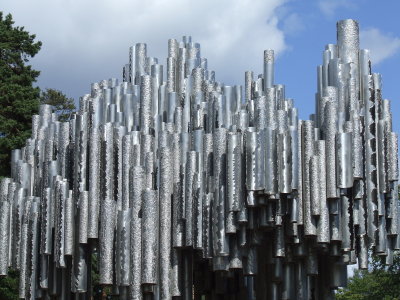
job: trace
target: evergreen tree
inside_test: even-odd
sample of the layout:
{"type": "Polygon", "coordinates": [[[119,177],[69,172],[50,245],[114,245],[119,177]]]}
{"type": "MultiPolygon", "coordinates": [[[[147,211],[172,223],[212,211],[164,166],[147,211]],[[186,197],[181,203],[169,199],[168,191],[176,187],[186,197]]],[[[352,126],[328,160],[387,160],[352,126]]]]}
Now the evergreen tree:
{"type": "Polygon", "coordinates": [[[41,41],[35,41],[35,35],[32,35],[22,27],[14,26],[14,22],[10,14],[4,17],[2,12],[0,12],[0,176],[7,176],[10,172],[10,160],[11,150],[22,147],[25,143],[26,139],[30,137],[32,115],[38,112],[39,96],[40,89],[32,86],[39,74],[39,71],[33,70],[31,66],[27,64],[30,58],[35,56],[41,48],[41,41]]]}
{"type": "Polygon", "coordinates": [[[61,90],[51,89],[47,88],[44,92],[41,92],[40,100],[41,104],[48,104],[53,106],[53,112],[57,113],[59,121],[65,121],[69,120],[71,115],[76,109],[73,98],[68,98],[61,90]]]}
{"type": "Polygon", "coordinates": [[[18,300],[19,298],[18,287],[19,289],[19,272],[15,270],[10,269],[7,277],[0,277],[0,299],[3,300],[18,300]]]}

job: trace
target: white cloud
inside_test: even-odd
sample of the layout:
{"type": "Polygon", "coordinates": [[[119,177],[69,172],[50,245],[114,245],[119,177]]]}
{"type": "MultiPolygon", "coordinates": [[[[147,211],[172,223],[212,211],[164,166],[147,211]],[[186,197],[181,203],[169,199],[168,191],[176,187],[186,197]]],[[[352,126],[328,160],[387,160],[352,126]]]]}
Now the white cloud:
{"type": "Polygon", "coordinates": [[[322,0],[318,2],[318,5],[323,14],[329,17],[333,17],[337,9],[343,8],[348,9],[353,9],[355,8],[355,4],[350,1],[346,0],[322,0]]]}
{"type": "Polygon", "coordinates": [[[386,34],[382,32],[376,28],[372,28],[365,30],[360,31],[360,40],[361,48],[369,49],[371,57],[372,63],[377,64],[392,56],[397,53],[400,49],[400,38],[391,36],[390,34],[386,34]]]}
{"type": "Polygon", "coordinates": [[[158,57],[160,63],[165,64],[168,37],[180,40],[182,35],[191,35],[194,41],[202,43],[202,56],[208,58],[209,68],[215,70],[217,79],[229,84],[242,84],[244,80],[244,71],[249,70],[260,72],[262,68],[263,50],[272,48],[279,54],[286,49],[283,30],[278,29],[276,11],[286,0],[242,0],[238,1],[222,0],[218,1],[208,0],[199,1],[181,0],[150,0],[146,1],[134,0],[109,1],[101,0],[76,1],[66,0],[21,0],[17,2],[13,0],[4,0],[2,4],[2,10],[13,15],[16,25],[23,26],[30,32],[37,34],[37,38],[43,42],[42,51],[31,61],[35,68],[42,71],[39,83],[42,87],[58,88],[75,97],[87,92],[92,82],[111,77],[121,78],[122,66],[128,61],[128,47],[138,42],[146,42],[148,46],[148,55],[158,57]]]}

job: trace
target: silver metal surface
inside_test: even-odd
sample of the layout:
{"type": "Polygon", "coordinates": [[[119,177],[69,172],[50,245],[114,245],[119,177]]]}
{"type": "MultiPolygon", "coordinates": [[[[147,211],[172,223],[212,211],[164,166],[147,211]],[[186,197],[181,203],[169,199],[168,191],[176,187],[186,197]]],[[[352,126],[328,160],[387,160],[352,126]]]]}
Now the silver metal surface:
{"type": "Polygon", "coordinates": [[[346,266],[358,262],[360,269],[367,269],[370,249],[391,265],[394,251],[400,249],[400,213],[398,203],[398,135],[393,131],[390,101],[383,98],[381,75],[372,73],[369,50],[359,49],[358,24],[355,20],[344,20],[337,23],[337,45],[328,44],[323,51],[322,62],[317,68],[317,90],[315,96],[315,111],[308,120],[300,120],[294,101],[285,95],[285,86],[274,82],[274,51],[266,49],[262,60],[263,72],[259,75],[247,70],[244,77],[244,92],[241,85],[226,85],[216,80],[215,72],[208,69],[208,60],[201,56],[200,45],[185,36],[180,43],[174,39],[168,40],[168,56],[165,69],[156,58],[147,56],[147,44],[139,43],[129,49],[129,62],[123,66],[123,83],[113,78],[92,84],[90,93],[80,98],[80,109],[66,122],[59,122],[51,107],[45,104],[32,119],[32,134],[23,148],[14,150],[11,156],[11,177],[0,180],[0,276],[6,275],[10,267],[20,271],[19,298],[87,298],[93,289],[91,259],[98,255],[99,284],[110,287],[122,299],[217,299],[333,299],[333,289],[346,284],[346,266]]]}
{"type": "Polygon", "coordinates": [[[141,283],[146,284],[153,285],[158,283],[157,277],[157,263],[159,254],[158,239],[159,218],[158,205],[158,198],[155,190],[146,189],[143,193],[142,220],[142,266],[141,283]]]}

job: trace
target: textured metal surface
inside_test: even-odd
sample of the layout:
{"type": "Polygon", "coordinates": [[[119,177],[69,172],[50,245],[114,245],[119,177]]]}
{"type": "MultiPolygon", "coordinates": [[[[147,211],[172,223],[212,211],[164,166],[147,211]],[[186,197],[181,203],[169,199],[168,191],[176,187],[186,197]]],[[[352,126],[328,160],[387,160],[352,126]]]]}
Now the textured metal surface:
{"type": "Polygon", "coordinates": [[[10,178],[3,178],[0,182],[0,246],[0,275],[7,275],[8,271],[9,261],[9,239],[10,231],[9,233],[10,215],[11,215],[10,208],[10,203],[7,197],[10,183],[10,178]]]}
{"type": "Polygon", "coordinates": [[[316,229],[315,218],[312,214],[311,191],[312,186],[316,182],[310,182],[316,179],[311,177],[311,165],[310,161],[314,153],[314,122],[309,120],[304,122],[302,129],[302,148],[303,158],[302,156],[303,164],[302,168],[303,172],[303,198],[304,220],[304,234],[307,236],[312,236],[316,235],[316,229]]]}
{"type": "Polygon", "coordinates": [[[32,134],[22,149],[13,150],[11,158],[11,177],[0,180],[0,276],[6,275],[10,267],[20,271],[19,298],[86,298],[92,289],[92,256],[98,255],[100,285],[109,286],[120,299],[217,299],[332,299],[334,289],[346,284],[346,265],[358,263],[360,268],[367,269],[370,249],[391,264],[394,251],[400,249],[400,215],[398,197],[398,135],[392,131],[392,118],[389,100],[383,99],[381,75],[372,73],[369,50],[359,50],[358,23],[353,20],[344,20],[337,23],[337,45],[328,44],[323,51],[322,64],[317,67],[317,86],[315,112],[308,120],[299,120],[294,101],[285,95],[285,85],[274,83],[274,51],[266,49],[262,60],[263,73],[257,76],[251,70],[245,73],[243,86],[229,86],[216,81],[215,72],[208,69],[207,60],[200,55],[200,45],[185,36],[181,42],[173,39],[168,40],[168,55],[165,68],[153,57],[147,57],[147,44],[140,43],[130,48],[128,62],[123,68],[123,82],[111,79],[92,84],[90,93],[80,98],[80,109],[66,122],[59,122],[49,106],[45,104],[32,119],[32,134]]]}
{"type": "Polygon", "coordinates": [[[146,284],[153,285],[158,283],[157,277],[157,263],[159,254],[158,241],[159,222],[158,219],[158,198],[155,190],[146,189],[143,193],[142,220],[142,268],[141,283],[146,284]]]}
{"type": "Polygon", "coordinates": [[[172,267],[171,250],[171,224],[172,226],[171,217],[173,186],[173,176],[171,176],[173,172],[172,155],[170,148],[165,147],[160,149],[160,169],[159,197],[160,223],[159,227],[160,233],[160,239],[159,243],[160,251],[160,276],[160,299],[171,299],[171,271],[172,267]]]}
{"type": "Polygon", "coordinates": [[[131,274],[131,279],[130,292],[132,299],[142,299],[141,285],[142,251],[141,253],[142,245],[142,226],[141,219],[142,199],[142,195],[144,187],[144,171],[142,167],[138,166],[132,166],[130,173],[130,207],[132,208],[131,231],[131,268],[130,266],[131,274]]]}

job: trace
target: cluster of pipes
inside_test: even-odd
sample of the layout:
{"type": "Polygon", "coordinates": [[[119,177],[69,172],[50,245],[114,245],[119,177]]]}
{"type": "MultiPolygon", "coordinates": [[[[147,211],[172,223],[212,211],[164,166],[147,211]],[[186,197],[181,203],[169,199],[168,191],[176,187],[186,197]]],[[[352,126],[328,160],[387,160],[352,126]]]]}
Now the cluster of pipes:
{"type": "Polygon", "coordinates": [[[31,137],[24,148],[12,151],[11,178],[2,179],[0,186],[0,275],[7,275],[8,268],[19,270],[19,297],[29,299],[89,299],[92,295],[93,254],[98,254],[99,285],[108,286],[121,299],[334,299],[334,289],[346,285],[347,265],[356,264],[362,269],[367,269],[369,253],[386,257],[386,264],[392,264],[394,250],[400,250],[398,190],[398,137],[392,130],[390,102],[381,98],[381,79],[379,74],[372,74],[368,50],[359,50],[358,23],[353,20],[344,20],[337,23],[337,45],[328,44],[323,53],[323,64],[318,67],[318,87],[316,95],[316,112],[306,121],[299,120],[292,99],[285,98],[285,86],[274,83],[274,54],[272,50],[264,51],[264,73],[258,76],[245,72],[245,86],[228,86],[215,81],[215,73],[207,69],[207,59],[200,57],[200,46],[187,37],[181,42],[169,39],[166,74],[156,58],[146,56],[146,44],[138,44],[130,49],[129,63],[123,67],[123,82],[112,79],[92,84],[91,93],[81,97],[79,111],[67,122],[60,122],[50,106],[41,106],[39,115],[33,116],[31,137]]]}

